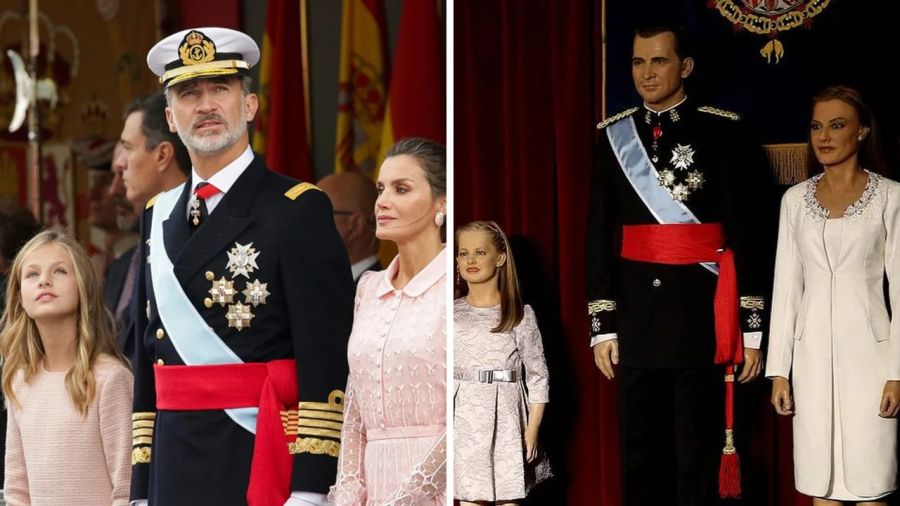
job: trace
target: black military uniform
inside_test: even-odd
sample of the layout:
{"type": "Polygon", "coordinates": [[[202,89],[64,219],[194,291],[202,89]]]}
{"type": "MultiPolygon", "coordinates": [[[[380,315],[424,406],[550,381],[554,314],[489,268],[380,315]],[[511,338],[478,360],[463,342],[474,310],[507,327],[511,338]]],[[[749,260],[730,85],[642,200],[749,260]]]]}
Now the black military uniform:
{"type": "MultiPolygon", "coordinates": [[[[343,392],[348,374],[347,343],[351,329],[354,291],[347,254],[335,227],[332,207],[326,195],[315,187],[272,172],[248,150],[229,166],[247,164],[211,211],[192,194],[193,176],[184,185],[151,199],[142,218],[136,316],[134,428],[132,500],[149,499],[150,506],[280,504],[293,491],[326,493],[335,478],[342,424],[343,392]],[[274,479],[279,486],[254,486],[274,479]],[[253,489],[267,495],[251,499],[253,489]]],[[[257,62],[259,54],[253,39],[232,30],[214,28],[177,33],[156,45],[148,57],[152,69],[166,82],[241,73],[257,62]]]]}
{"type": "Polygon", "coordinates": [[[655,170],[653,183],[667,189],[668,197],[688,208],[700,223],[722,223],[727,245],[734,253],[740,298],[740,322],[746,341],[759,341],[766,326],[765,307],[772,277],[771,262],[775,227],[770,178],[762,151],[741,128],[736,114],[686,101],[660,114],[642,107],[631,109],[600,123],[592,182],[588,242],[588,307],[593,342],[617,336],[619,344],[620,423],[624,503],[629,504],[715,504],[719,457],[723,448],[722,367],[713,366],[716,343],[713,304],[718,276],[701,265],[670,265],[621,259],[622,226],[659,223],[623,171],[606,132],[609,125],[633,121],[638,138],[655,170]]]}
{"type": "MultiPolygon", "coordinates": [[[[153,207],[149,206],[143,218],[141,256],[148,259],[148,249],[165,248],[184,292],[209,326],[241,360],[248,363],[296,358],[300,402],[333,403],[340,405],[348,372],[346,348],[352,322],[353,287],[346,253],[334,226],[331,206],[325,194],[312,188],[295,197],[290,191],[297,182],[269,171],[262,160],[256,157],[201,226],[192,234],[187,217],[189,180],[164,227],[165,244],[148,243],[153,207]],[[239,329],[226,317],[233,305],[214,302],[210,292],[219,279],[233,283],[235,303],[245,298],[239,294],[256,279],[265,284],[264,302],[251,308],[252,318],[239,329]],[[230,254],[249,244],[258,255],[249,278],[233,276],[228,267],[230,254]]],[[[184,365],[169,336],[179,330],[167,328],[160,322],[148,263],[143,261],[138,283],[140,298],[136,327],[142,330],[135,357],[135,442],[133,457],[132,499],[150,496],[153,505],[245,505],[254,436],[220,410],[198,411],[157,411],[153,366],[184,365]],[[138,437],[141,421],[155,420],[150,440],[138,437]]],[[[333,442],[322,452],[296,451],[291,489],[325,493],[334,480],[339,437],[321,437],[315,439],[333,442]]]]}

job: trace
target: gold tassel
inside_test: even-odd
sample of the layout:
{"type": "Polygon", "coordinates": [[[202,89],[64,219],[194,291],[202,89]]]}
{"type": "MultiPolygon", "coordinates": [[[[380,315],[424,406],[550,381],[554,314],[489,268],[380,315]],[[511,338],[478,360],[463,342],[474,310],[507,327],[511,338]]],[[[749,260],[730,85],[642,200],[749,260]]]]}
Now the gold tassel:
{"type": "Polygon", "coordinates": [[[807,143],[793,143],[791,144],[771,144],[763,146],[769,159],[770,165],[773,169],[777,183],[784,185],[791,185],[803,181],[808,177],[807,172],[807,143]]]}

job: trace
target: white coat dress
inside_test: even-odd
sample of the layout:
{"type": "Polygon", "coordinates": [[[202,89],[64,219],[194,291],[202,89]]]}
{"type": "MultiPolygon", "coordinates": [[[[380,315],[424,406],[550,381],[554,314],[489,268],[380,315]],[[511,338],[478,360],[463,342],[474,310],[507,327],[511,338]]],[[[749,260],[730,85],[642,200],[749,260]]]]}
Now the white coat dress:
{"type": "Polygon", "coordinates": [[[842,218],[832,219],[814,196],[821,174],[789,189],[782,199],[766,377],[782,376],[791,380],[795,414],[793,420],[795,485],[798,491],[811,496],[850,500],[874,499],[895,490],[897,469],[896,450],[897,420],[878,417],[883,388],[887,380],[900,380],[900,279],[900,184],[871,173],[864,192],[845,212],[842,218]],[[890,281],[890,298],[895,318],[890,321],[882,288],[885,273],[890,281]]]}

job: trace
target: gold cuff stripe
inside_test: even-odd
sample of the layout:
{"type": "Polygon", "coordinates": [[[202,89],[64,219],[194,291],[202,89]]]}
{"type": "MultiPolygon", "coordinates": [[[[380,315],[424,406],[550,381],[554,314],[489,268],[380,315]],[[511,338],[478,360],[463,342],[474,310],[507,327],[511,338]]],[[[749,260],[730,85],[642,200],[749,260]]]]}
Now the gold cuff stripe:
{"type": "Polygon", "coordinates": [[[343,413],[343,404],[344,392],[340,390],[334,390],[329,394],[328,403],[316,402],[299,402],[298,407],[301,413],[300,416],[304,416],[303,411],[306,410],[312,410],[327,411],[343,413]]]}
{"type": "Polygon", "coordinates": [[[292,455],[301,453],[322,454],[328,455],[334,457],[338,457],[340,450],[340,444],[334,441],[317,439],[318,438],[298,438],[296,441],[289,443],[289,450],[292,455]]]}
{"type": "Polygon", "coordinates": [[[217,71],[226,70],[233,74],[238,69],[249,69],[249,65],[246,61],[238,60],[220,60],[205,63],[183,66],[165,72],[160,78],[160,84],[175,77],[187,74],[192,75],[200,75],[208,73],[215,75],[220,73],[208,71],[217,71]]]}
{"type": "Polygon", "coordinates": [[[764,298],[759,296],[745,296],[740,298],[740,307],[746,309],[755,310],[764,310],[765,304],[764,298]]]}
{"type": "Polygon", "coordinates": [[[331,429],[339,431],[342,429],[342,423],[329,421],[309,419],[300,419],[298,426],[301,427],[314,427],[331,429]]]}
{"type": "Polygon", "coordinates": [[[152,443],[152,437],[134,437],[133,440],[133,446],[142,445],[151,445],[152,443]]]}
{"type": "Polygon", "coordinates": [[[317,428],[313,428],[299,427],[297,431],[297,435],[306,435],[328,437],[340,440],[341,432],[329,429],[317,428]]]}
{"type": "Polygon", "coordinates": [[[343,417],[342,413],[327,412],[321,411],[316,411],[304,410],[302,413],[300,418],[305,419],[313,419],[330,420],[339,422],[343,422],[343,417]]]}
{"type": "Polygon", "coordinates": [[[609,311],[615,311],[617,307],[616,301],[612,300],[606,300],[601,299],[597,300],[591,301],[588,304],[588,314],[593,315],[600,312],[609,311]]]}
{"type": "Polygon", "coordinates": [[[132,465],[139,464],[149,464],[151,461],[151,447],[142,447],[140,448],[134,448],[132,452],[132,465]]]}
{"type": "Polygon", "coordinates": [[[145,420],[155,420],[156,416],[156,412],[137,412],[132,414],[132,421],[145,420]]]}
{"type": "Polygon", "coordinates": [[[141,420],[137,421],[133,421],[133,429],[148,428],[152,429],[155,425],[155,421],[151,420],[141,420]]]}
{"type": "Polygon", "coordinates": [[[134,429],[133,432],[133,437],[144,436],[152,436],[153,434],[153,429],[151,428],[145,428],[143,429],[134,429]]]}

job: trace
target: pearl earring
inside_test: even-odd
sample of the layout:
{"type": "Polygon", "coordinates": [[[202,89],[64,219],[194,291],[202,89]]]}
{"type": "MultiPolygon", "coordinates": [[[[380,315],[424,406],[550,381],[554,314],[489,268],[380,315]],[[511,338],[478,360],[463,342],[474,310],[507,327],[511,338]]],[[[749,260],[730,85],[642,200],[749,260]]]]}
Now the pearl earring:
{"type": "Polygon", "coordinates": [[[443,225],[444,221],[444,213],[440,211],[438,211],[435,216],[434,222],[437,227],[441,227],[443,225]]]}

